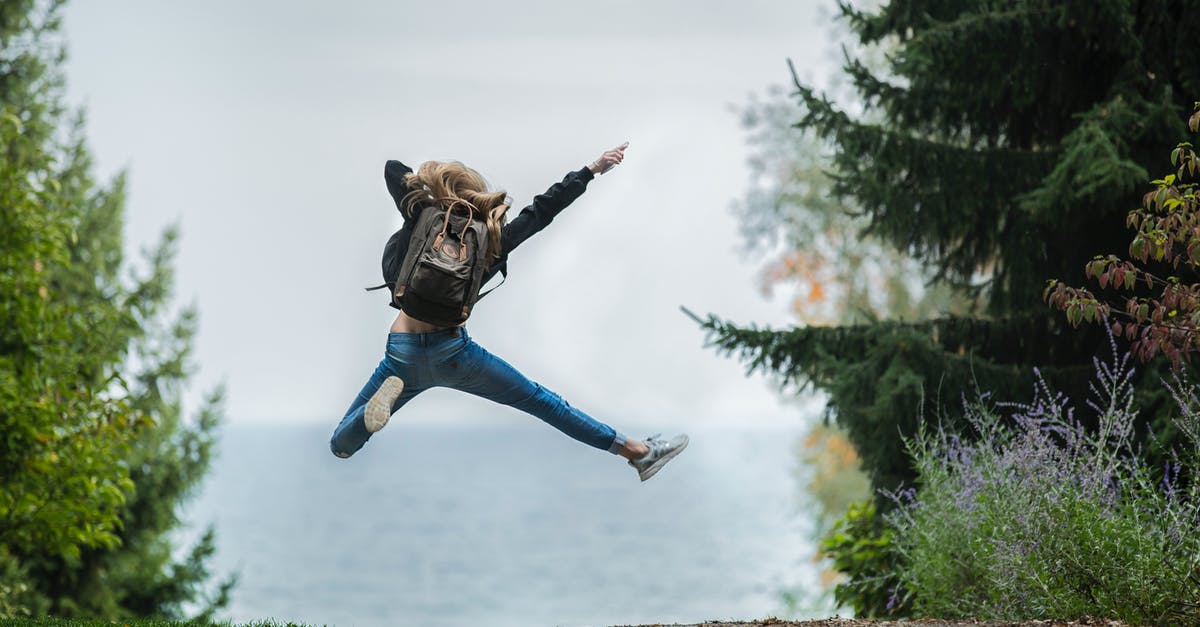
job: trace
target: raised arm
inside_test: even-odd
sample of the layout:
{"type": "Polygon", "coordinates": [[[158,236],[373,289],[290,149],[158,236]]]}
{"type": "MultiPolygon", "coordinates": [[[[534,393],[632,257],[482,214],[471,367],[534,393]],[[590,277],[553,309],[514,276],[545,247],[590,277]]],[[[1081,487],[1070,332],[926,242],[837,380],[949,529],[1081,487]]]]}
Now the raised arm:
{"type": "Polygon", "coordinates": [[[588,166],[568,173],[561,182],[555,183],[545,192],[535,197],[532,203],[524,208],[517,217],[511,220],[502,230],[502,256],[499,263],[506,261],[508,254],[528,238],[544,228],[553,220],[556,215],[568,206],[585,191],[588,183],[597,175],[606,172],[623,160],[623,154],[629,142],[627,142],[617,148],[607,151],[588,166]]]}

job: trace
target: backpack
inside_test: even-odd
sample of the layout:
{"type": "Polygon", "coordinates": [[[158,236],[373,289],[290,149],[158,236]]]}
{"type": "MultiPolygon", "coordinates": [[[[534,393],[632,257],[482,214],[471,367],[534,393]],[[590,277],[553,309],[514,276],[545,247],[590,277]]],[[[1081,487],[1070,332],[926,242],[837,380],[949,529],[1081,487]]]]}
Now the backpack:
{"type": "Polygon", "coordinates": [[[437,205],[425,207],[418,216],[408,243],[407,252],[401,260],[399,255],[401,231],[393,234],[385,246],[382,263],[386,284],[392,288],[392,303],[414,319],[441,326],[457,326],[468,319],[472,308],[480,297],[479,288],[488,266],[488,234],[485,220],[469,203],[455,198],[447,206],[437,205]]]}

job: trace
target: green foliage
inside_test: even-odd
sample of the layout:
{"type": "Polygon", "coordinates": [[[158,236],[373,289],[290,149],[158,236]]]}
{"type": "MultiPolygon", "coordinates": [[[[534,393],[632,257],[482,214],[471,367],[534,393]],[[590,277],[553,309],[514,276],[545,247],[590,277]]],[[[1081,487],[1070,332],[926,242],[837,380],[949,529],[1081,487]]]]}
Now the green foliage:
{"type": "Polygon", "coordinates": [[[821,542],[821,547],[827,557],[832,558],[834,568],[845,575],[846,580],[838,583],[834,590],[834,597],[839,605],[853,608],[856,618],[875,618],[908,614],[908,600],[901,590],[900,574],[904,566],[902,558],[894,545],[894,531],[878,516],[873,501],[851,504],[846,514],[821,542]]]}
{"type": "Polygon", "coordinates": [[[0,486],[0,547],[38,547],[39,554],[66,562],[78,562],[83,547],[114,547],[120,509],[132,487],[124,461],[128,453],[126,435],[139,422],[124,402],[108,395],[107,382],[81,379],[80,373],[90,370],[89,357],[69,349],[78,335],[89,333],[88,322],[54,278],[56,268],[70,263],[80,213],[78,190],[63,187],[58,153],[52,145],[53,121],[45,118],[56,111],[52,81],[42,79],[46,69],[40,50],[42,30],[14,17],[11,9],[0,14],[0,49],[7,60],[0,124],[0,256],[0,394],[0,486]]]}
{"type": "Polygon", "coordinates": [[[1192,447],[1160,471],[1138,456],[1134,440],[1136,414],[1128,357],[1108,363],[1098,363],[1092,403],[1103,411],[1096,429],[1086,429],[1075,420],[1071,401],[1040,382],[1033,402],[1027,405],[999,405],[982,401],[969,405],[967,415],[975,437],[968,441],[944,430],[923,430],[908,444],[917,466],[920,491],[910,490],[896,496],[902,505],[886,516],[895,529],[894,548],[904,557],[900,577],[918,616],[971,617],[990,620],[1075,619],[1102,615],[1133,624],[1194,624],[1200,617],[1186,609],[1200,597],[1199,484],[1195,480],[1200,464],[1196,437],[1200,432],[1196,387],[1176,384],[1171,391],[1184,412],[1179,422],[1192,447]],[[1012,410],[1012,416],[1000,416],[1001,409],[1012,410]]]}
{"type": "Polygon", "coordinates": [[[64,56],[57,42],[60,2],[0,1],[0,616],[47,613],[122,618],[133,616],[180,616],[185,604],[198,603],[203,617],[225,602],[230,581],[219,585],[205,601],[206,559],[213,551],[211,532],[180,562],[173,561],[170,533],[179,523],[176,511],[206,471],[219,414],[219,394],[214,395],[194,422],[181,419],[180,402],[196,320],[193,311],[169,311],[175,232],[168,231],[138,276],[122,257],[123,176],[105,187],[92,180],[92,161],[81,135],[82,119],[65,120],[58,67],[64,56]]]}
{"type": "Polygon", "coordinates": [[[0,620],[6,617],[20,617],[32,615],[31,605],[35,602],[31,597],[33,593],[27,577],[16,560],[5,550],[0,547],[0,620]]]}
{"type": "MultiPolygon", "coordinates": [[[[1141,206],[1130,212],[1124,223],[1135,232],[1128,248],[1129,260],[1113,255],[1099,255],[1085,265],[1085,276],[1099,284],[1099,291],[1070,287],[1057,280],[1050,280],[1043,294],[1050,306],[1064,312],[1069,323],[1077,327],[1084,322],[1110,325],[1113,333],[1132,341],[1135,352],[1144,363],[1159,353],[1165,355],[1177,366],[1200,344],[1200,198],[1196,184],[1200,161],[1189,142],[1181,142],[1170,154],[1174,172],[1151,182],[1155,187],[1143,196],[1141,206]]],[[[1200,124],[1200,102],[1189,120],[1189,128],[1194,132],[1200,124]]]]}
{"type": "MultiPolygon", "coordinates": [[[[962,391],[982,387],[1014,399],[1029,390],[1032,366],[1040,366],[1053,385],[1075,396],[1085,393],[1091,359],[1103,341],[1103,330],[1077,333],[1039,302],[1045,279],[1054,275],[1071,284],[1084,280],[1084,264],[1099,251],[1120,251],[1127,241],[1121,220],[1139,200],[1137,189],[1161,157],[1161,147],[1178,141],[1190,94],[1200,93],[1200,51],[1189,38],[1200,26],[1200,7],[1172,2],[1129,3],[1122,0],[1022,0],[968,3],[939,0],[894,0],[869,14],[842,3],[842,14],[863,46],[887,46],[891,51],[881,72],[851,57],[842,68],[862,106],[844,106],[796,80],[797,127],[832,147],[832,192],[864,217],[863,238],[875,237],[919,261],[922,271],[913,276],[954,290],[961,302],[980,303],[976,310],[952,311],[931,320],[883,320],[831,328],[804,327],[778,331],[742,328],[709,318],[712,343],[791,383],[811,384],[830,394],[830,414],[850,435],[876,488],[893,488],[914,474],[897,438],[938,420],[940,408],[954,405],[962,391]]],[[[1167,402],[1152,374],[1140,388],[1149,420],[1167,420],[1167,402]]]]}

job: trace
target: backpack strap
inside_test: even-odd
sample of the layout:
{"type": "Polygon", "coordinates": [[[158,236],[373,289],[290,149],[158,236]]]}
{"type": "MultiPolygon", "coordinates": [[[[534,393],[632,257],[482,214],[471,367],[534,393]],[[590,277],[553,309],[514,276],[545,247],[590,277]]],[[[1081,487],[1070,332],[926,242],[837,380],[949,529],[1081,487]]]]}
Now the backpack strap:
{"type": "Polygon", "coordinates": [[[477,302],[490,293],[502,285],[506,281],[507,275],[507,263],[506,261],[500,265],[498,270],[502,276],[502,280],[500,283],[484,292],[480,293],[476,301],[477,302]]]}

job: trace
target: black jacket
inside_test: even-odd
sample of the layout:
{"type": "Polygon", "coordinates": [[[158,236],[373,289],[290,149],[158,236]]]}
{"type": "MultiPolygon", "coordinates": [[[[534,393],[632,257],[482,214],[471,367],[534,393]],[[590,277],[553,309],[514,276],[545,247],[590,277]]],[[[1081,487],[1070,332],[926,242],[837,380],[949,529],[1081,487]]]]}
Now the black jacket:
{"type": "MultiPolygon", "coordinates": [[[[509,253],[530,237],[552,222],[555,216],[569,205],[585,191],[588,183],[595,177],[589,168],[585,167],[568,173],[561,182],[555,183],[545,192],[536,196],[531,204],[522,209],[518,215],[503,226],[501,233],[501,255],[485,272],[481,285],[485,284],[499,272],[505,272],[509,253]]],[[[384,177],[387,188],[404,220],[402,228],[392,236],[397,248],[398,260],[406,254],[416,216],[407,214],[401,202],[410,189],[404,182],[405,175],[413,170],[399,161],[389,160],[385,164],[384,177]]],[[[395,277],[384,277],[390,281],[395,277]]],[[[392,306],[398,308],[393,300],[392,306]]]]}

